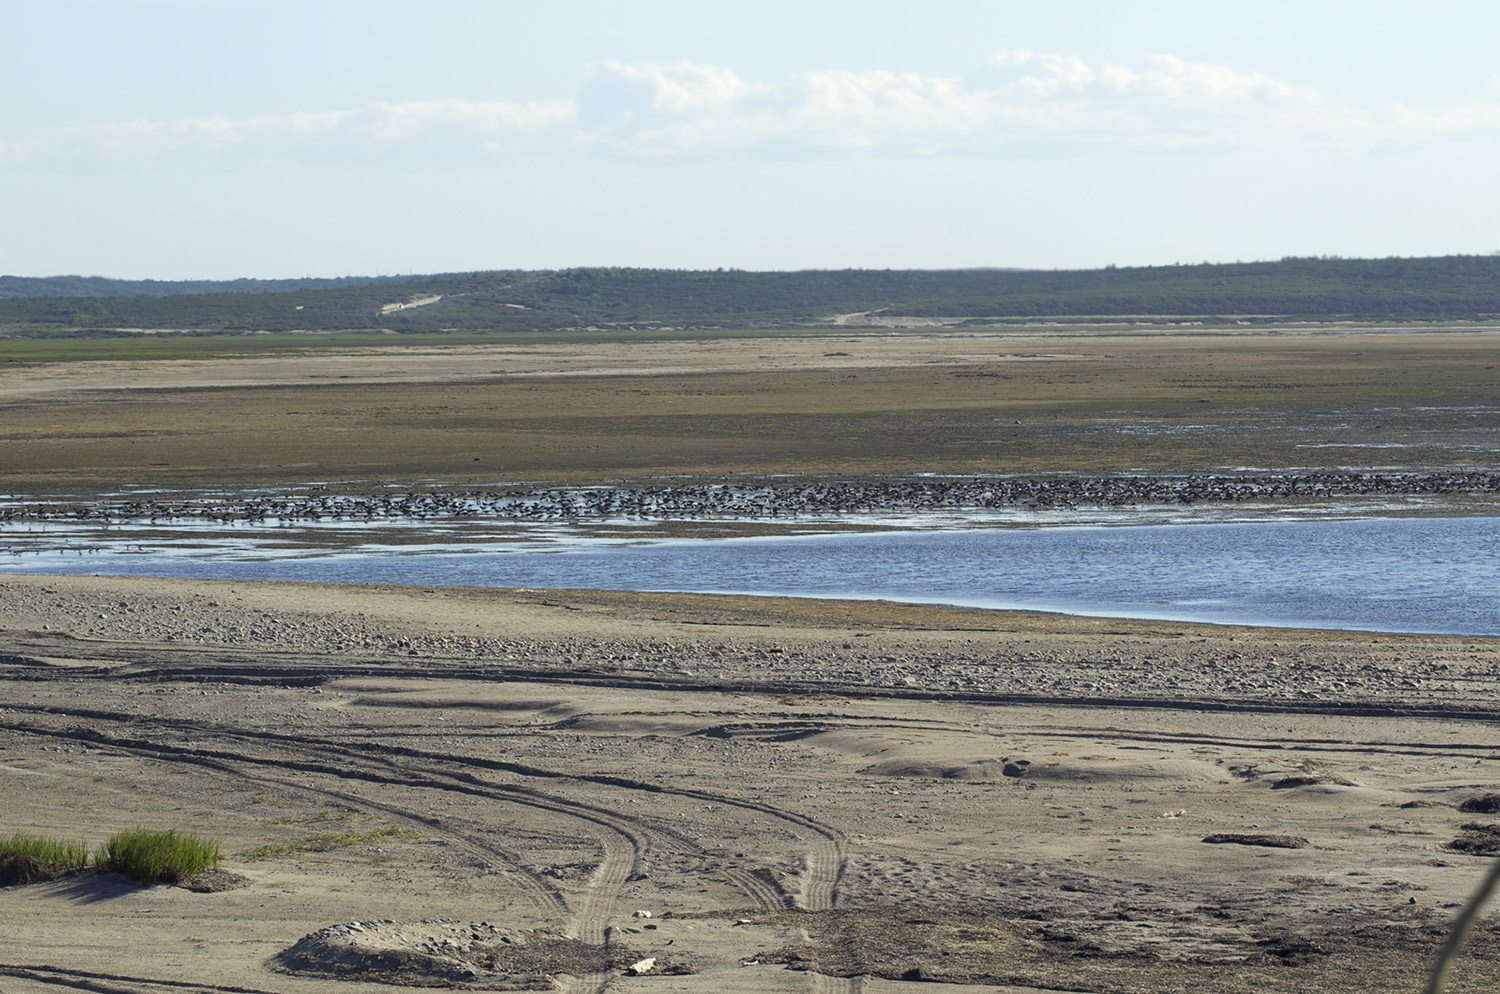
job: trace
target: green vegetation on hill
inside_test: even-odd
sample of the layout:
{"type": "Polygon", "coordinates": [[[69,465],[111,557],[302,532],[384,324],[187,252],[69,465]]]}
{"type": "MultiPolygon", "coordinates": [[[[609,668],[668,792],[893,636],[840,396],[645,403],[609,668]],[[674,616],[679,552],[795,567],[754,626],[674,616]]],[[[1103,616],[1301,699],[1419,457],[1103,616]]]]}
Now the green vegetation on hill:
{"type": "Polygon", "coordinates": [[[196,280],[192,281],[124,280],[99,277],[61,276],[35,278],[0,275],[0,299],[47,297],[158,297],[193,294],[230,293],[273,293],[303,290],[400,283],[421,277],[407,276],[276,279],[269,280],[244,278],[227,281],[196,280]]]}
{"type": "Polygon", "coordinates": [[[872,270],[765,272],[593,268],[538,272],[482,272],[270,290],[241,291],[222,283],[217,292],[143,296],[49,296],[0,299],[0,328],[10,333],[42,335],[127,328],[173,329],[199,332],[385,330],[400,332],[467,331],[531,331],[609,326],[774,327],[819,322],[840,314],[878,312],[883,316],[954,319],[978,324],[1029,319],[1150,318],[1217,321],[1304,320],[1418,321],[1490,320],[1500,316],[1500,256],[1457,256],[1440,258],[1367,260],[1292,258],[1271,262],[1063,271],[963,270],[872,270]]]}

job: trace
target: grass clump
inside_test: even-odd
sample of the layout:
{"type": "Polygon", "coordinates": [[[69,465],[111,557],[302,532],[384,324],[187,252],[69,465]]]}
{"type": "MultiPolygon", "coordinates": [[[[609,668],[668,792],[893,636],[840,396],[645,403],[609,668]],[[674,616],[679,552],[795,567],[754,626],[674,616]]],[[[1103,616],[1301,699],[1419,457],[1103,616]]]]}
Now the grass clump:
{"type": "Polygon", "coordinates": [[[75,842],[26,833],[16,833],[0,840],[0,886],[38,882],[81,871],[87,866],[88,854],[86,845],[81,841],[75,842]]]}
{"type": "Polygon", "coordinates": [[[314,824],[334,821],[341,822],[346,821],[361,813],[349,808],[332,809],[324,808],[310,814],[299,816],[287,816],[275,819],[274,824],[314,824]]]}
{"type": "Polygon", "coordinates": [[[95,862],[101,869],[117,871],[147,883],[177,883],[204,870],[217,866],[220,859],[220,843],[218,839],[208,839],[192,834],[180,834],[174,830],[162,831],[137,829],[113,835],[95,855],[95,862]]]}
{"type": "Polygon", "coordinates": [[[246,859],[259,860],[302,853],[332,851],[338,849],[390,840],[415,839],[421,836],[421,831],[392,826],[386,826],[369,831],[331,832],[308,836],[294,843],[262,846],[245,854],[246,859]]]}

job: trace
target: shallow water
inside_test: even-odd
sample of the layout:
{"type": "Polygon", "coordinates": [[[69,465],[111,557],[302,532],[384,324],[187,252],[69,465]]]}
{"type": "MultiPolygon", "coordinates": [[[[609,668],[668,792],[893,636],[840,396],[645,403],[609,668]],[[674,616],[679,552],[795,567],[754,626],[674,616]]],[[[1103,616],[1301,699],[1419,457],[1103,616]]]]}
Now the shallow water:
{"type": "Polygon", "coordinates": [[[1464,517],[1368,517],[1349,520],[1289,520],[1279,517],[1235,522],[1033,527],[957,527],[954,519],[938,530],[748,538],[648,540],[637,530],[611,540],[583,530],[490,534],[445,532],[439,525],[277,530],[274,525],[198,525],[161,535],[144,526],[117,528],[91,553],[66,538],[67,525],[7,529],[11,550],[0,571],[388,583],[696,591],[886,599],[1109,616],[1320,628],[1500,635],[1500,516],[1464,517]]]}

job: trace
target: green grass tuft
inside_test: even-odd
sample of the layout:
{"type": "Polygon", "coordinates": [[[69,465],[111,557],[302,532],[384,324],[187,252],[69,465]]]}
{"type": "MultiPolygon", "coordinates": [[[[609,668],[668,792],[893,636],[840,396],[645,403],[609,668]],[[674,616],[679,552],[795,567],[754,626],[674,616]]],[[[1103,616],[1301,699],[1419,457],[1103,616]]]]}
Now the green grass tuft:
{"type": "Polygon", "coordinates": [[[94,859],[101,869],[117,871],[147,883],[176,883],[206,869],[216,866],[220,859],[220,840],[169,831],[135,830],[114,834],[96,854],[94,859]]]}
{"type": "Polygon", "coordinates": [[[263,846],[244,854],[244,859],[259,860],[302,853],[321,852],[384,841],[402,839],[411,840],[421,837],[421,831],[392,826],[386,826],[369,831],[331,832],[306,837],[293,843],[263,846]]]}
{"type": "Polygon", "coordinates": [[[74,842],[25,833],[16,833],[6,838],[0,838],[0,861],[16,856],[28,856],[40,861],[54,876],[82,871],[89,861],[87,847],[83,841],[74,842]]]}

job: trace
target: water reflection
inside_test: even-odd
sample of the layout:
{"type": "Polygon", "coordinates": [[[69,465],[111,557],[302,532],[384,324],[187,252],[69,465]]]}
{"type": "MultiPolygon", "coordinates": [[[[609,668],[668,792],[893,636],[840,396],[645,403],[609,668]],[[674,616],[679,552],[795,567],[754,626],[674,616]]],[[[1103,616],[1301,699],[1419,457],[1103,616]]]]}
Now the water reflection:
{"type": "Polygon", "coordinates": [[[1031,512],[1024,518],[960,516],[923,516],[919,525],[888,518],[855,525],[901,527],[894,531],[828,534],[830,523],[800,522],[773,536],[720,537],[732,523],[619,521],[528,527],[471,521],[302,525],[181,523],[172,527],[31,523],[0,528],[0,538],[10,550],[0,570],[322,581],[671,590],[875,598],[1144,618],[1394,631],[1500,635],[1500,517],[1370,517],[1312,520],[1257,516],[1241,507],[1218,516],[1173,511],[1170,518],[1136,515],[1133,524],[1105,527],[1076,512],[1031,512]]]}

